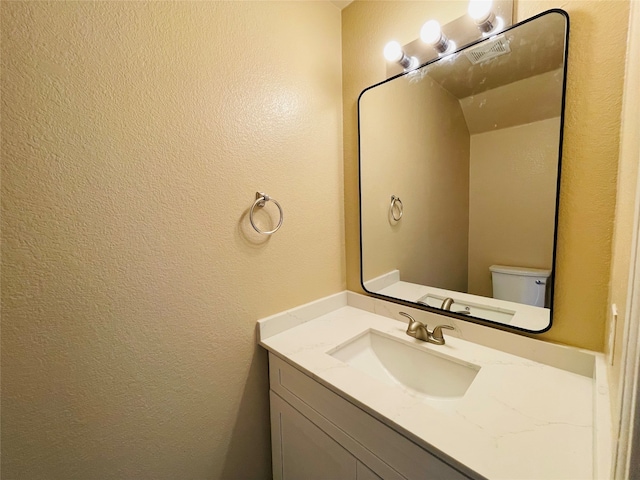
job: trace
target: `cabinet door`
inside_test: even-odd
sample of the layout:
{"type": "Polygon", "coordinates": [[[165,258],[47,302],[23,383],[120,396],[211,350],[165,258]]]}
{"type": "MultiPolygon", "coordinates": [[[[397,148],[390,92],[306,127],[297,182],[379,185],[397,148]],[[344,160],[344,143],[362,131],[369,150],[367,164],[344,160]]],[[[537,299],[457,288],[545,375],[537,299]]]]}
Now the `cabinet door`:
{"type": "Polygon", "coordinates": [[[273,466],[274,479],[289,480],[322,480],[333,479],[356,480],[357,470],[357,460],[340,445],[271,390],[270,394],[271,408],[273,466]]]}

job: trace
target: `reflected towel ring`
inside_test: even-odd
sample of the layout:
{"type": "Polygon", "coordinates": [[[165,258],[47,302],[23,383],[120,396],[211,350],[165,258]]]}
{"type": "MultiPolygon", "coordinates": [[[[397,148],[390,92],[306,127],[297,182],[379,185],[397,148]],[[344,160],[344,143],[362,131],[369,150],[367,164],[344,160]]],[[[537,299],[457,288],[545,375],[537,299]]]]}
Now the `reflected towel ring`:
{"type": "Polygon", "coordinates": [[[268,195],[262,192],[256,192],[256,199],[250,209],[249,218],[251,224],[255,231],[260,234],[267,235],[271,235],[280,229],[282,225],[284,217],[283,209],[279,203],[268,195]],[[280,218],[278,223],[274,229],[270,231],[263,231],[258,228],[255,223],[253,218],[255,207],[264,207],[267,201],[272,201],[277,207],[279,211],[280,218]]]}
{"type": "Polygon", "coordinates": [[[390,214],[393,220],[397,222],[402,218],[403,214],[403,204],[400,198],[392,194],[390,205],[390,214]],[[398,215],[396,216],[395,212],[397,206],[398,215]]]}

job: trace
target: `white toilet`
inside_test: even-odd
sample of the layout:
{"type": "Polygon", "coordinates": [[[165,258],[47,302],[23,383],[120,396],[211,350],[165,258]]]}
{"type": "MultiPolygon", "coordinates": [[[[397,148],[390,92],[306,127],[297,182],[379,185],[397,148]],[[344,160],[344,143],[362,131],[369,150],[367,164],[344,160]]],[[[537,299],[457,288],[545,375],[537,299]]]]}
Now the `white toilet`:
{"type": "Polygon", "coordinates": [[[548,305],[546,301],[547,284],[552,270],[521,267],[495,265],[491,265],[490,269],[492,277],[493,289],[493,298],[511,301],[535,306],[544,307],[548,305]]]}

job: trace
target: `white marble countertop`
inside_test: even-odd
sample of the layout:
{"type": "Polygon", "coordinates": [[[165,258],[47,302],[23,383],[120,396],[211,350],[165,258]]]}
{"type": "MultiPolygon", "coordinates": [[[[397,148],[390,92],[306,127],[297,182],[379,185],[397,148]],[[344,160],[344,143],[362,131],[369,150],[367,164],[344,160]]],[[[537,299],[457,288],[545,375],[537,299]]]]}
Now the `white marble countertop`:
{"type": "Polygon", "coordinates": [[[606,445],[594,435],[594,424],[607,425],[601,417],[608,413],[606,382],[595,374],[605,369],[597,366],[602,360],[598,355],[554,345],[378,300],[374,301],[386,316],[377,314],[373,299],[344,292],[323,300],[261,320],[258,326],[259,341],[262,346],[281,357],[338,394],[355,403],[373,416],[407,436],[427,450],[437,449],[489,479],[582,479],[605,478],[608,473],[606,462],[607,451],[596,454],[596,445],[606,445]],[[478,374],[464,396],[458,399],[430,401],[382,382],[349,366],[327,353],[370,329],[480,367],[478,374]],[[445,331],[446,345],[440,346],[419,341],[405,335],[406,323],[399,320],[398,310],[406,311],[434,327],[434,321],[453,325],[455,332],[445,331]],[[508,343],[513,338],[513,344],[507,350],[488,347],[508,343]],[[479,343],[455,337],[478,337],[479,343]],[[514,348],[524,355],[513,355],[514,348]]]}

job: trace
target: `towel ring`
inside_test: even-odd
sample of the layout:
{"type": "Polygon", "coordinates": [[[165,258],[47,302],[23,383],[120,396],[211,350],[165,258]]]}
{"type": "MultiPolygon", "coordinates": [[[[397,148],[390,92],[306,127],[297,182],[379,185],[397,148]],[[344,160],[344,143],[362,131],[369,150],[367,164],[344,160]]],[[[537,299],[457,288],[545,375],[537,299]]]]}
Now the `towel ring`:
{"type": "Polygon", "coordinates": [[[262,192],[256,192],[256,199],[250,209],[249,218],[251,224],[255,231],[260,234],[267,235],[271,235],[280,229],[282,225],[284,217],[283,209],[279,203],[268,195],[262,192]],[[278,208],[280,217],[277,226],[273,230],[269,231],[263,231],[258,228],[255,223],[253,218],[255,207],[264,207],[267,201],[272,201],[278,208]]]}
{"type": "Polygon", "coordinates": [[[393,220],[397,222],[402,218],[403,214],[403,204],[400,198],[392,194],[390,205],[390,214],[393,220]],[[397,217],[395,213],[396,206],[399,213],[397,217]]]}

